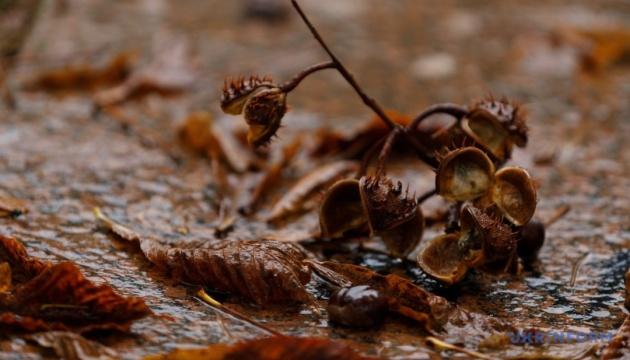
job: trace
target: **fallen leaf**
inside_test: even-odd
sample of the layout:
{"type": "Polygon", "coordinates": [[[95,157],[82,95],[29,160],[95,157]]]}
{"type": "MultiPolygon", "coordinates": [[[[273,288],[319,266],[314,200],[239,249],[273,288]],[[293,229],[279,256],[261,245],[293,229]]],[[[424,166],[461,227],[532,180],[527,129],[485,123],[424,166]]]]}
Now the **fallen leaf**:
{"type": "Polygon", "coordinates": [[[9,264],[5,262],[0,264],[0,293],[4,293],[8,292],[11,288],[12,286],[12,282],[11,269],[9,264]]]}
{"type": "Polygon", "coordinates": [[[199,349],[177,349],[165,355],[154,355],[145,357],[145,360],[191,360],[196,359],[217,360],[248,359],[271,360],[367,360],[376,358],[365,357],[359,354],[349,347],[341,342],[320,338],[305,338],[286,336],[257,339],[238,343],[230,346],[223,344],[218,344],[199,349]]]}
{"type": "MultiPolygon", "coordinates": [[[[374,117],[369,122],[365,122],[347,133],[342,133],[338,131],[331,131],[326,128],[321,130],[316,134],[317,144],[312,152],[313,156],[321,156],[341,153],[346,157],[358,157],[379,140],[387,136],[390,130],[379,117],[374,117]]],[[[396,123],[405,126],[411,122],[411,118],[395,111],[385,111],[389,117],[396,123]]]]}
{"type": "Polygon", "coordinates": [[[390,311],[411,319],[420,323],[429,331],[442,325],[447,319],[453,309],[446,299],[432,294],[417,286],[407,279],[394,274],[382,275],[362,266],[327,261],[323,262],[307,261],[308,265],[319,275],[326,280],[338,286],[345,287],[352,286],[367,285],[379,291],[388,298],[390,311]]]}
{"type": "Polygon", "coordinates": [[[101,68],[95,68],[85,64],[69,66],[65,68],[46,71],[25,82],[23,86],[25,90],[34,91],[45,91],[55,93],[89,91],[94,91],[100,88],[111,87],[124,81],[128,76],[131,70],[132,64],[132,56],[126,53],[122,53],[113,58],[107,65],[101,68]]]}
{"type": "Polygon", "coordinates": [[[254,161],[250,153],[239,144],[235,136],[226,129],[215,123],[209,113],[202,111],[192,113],[186,117],[179,130],[180,138],[185,145],[197,152],[206,156],[211,159],[223,159],[235,172],[243,172],[250,168],[254,161]]]}
{"type": "Polygon", "coordinates": [[[359,166],[358,163],[351,161],[338,161],[317,168],[303,177],[287,191],[287,192],[272,208],[267,221],[274,222],[282,219],[300,211],[305,201],[313,195],[336,181],[357,171],[359,166]]]}
{"type": "Polygon", "coordinates": [[[114,222],[99,211],[95,211],[98,220],[107,228],[117,235],[128,241],[138,242],[141,250],[149,261],[171,274],[175,278],[186,283],[204,286],[242,296],[260,305],[265,305],[277,303],[310,302],[310,296],[304,286],[310,279],[310,270],[303,262],[306,255],[298,245],[274,241],[263,241],[253,240],[245,241],[221,240],[212,242],[204,241],[194,241],[172,246],[163,244],[155,239],[140,236],[114,222]]]}
{"type": "Polygon", "coordinates": [[[0,261],[7,261],[11,266],[15,282],[13,292],[0,294],[0,326],[27,331],[59,329],[72,329],[82,333],[100,329],[112,329],[127,330],[131,322],[152,313],[142,299],[134,297],[123,297],[117,293],[108,285],[96,285],[84,277],[77,266],[69,262],[54,264],[40,261],[29,257],[23,245],[14,238],[0,236],[0,261]]]}
{"type": "Polygon", "coordinates": [[[28,213],[28,209],[26,203],[22,200],[10,197],[0,197],[0,217],[10,216],[12,217],[16,217],[20,215],[28,213]]]}
{"type": "Polygon", "coordinates": [[[120,355],[112,349],[97,342],[89,340],[77,334],[71,332],[57,331],[48,331],[50,332],[38,333],[29,336],[28,338],[36,343],[40,346],[46,348],[51,348],[59,358],[67,360],[108,360],[119,359],[120,355]]]}
{"type": "Polygon", "coordinates": [[[243,208],[244,213],[249,214],[253,212],[256,209],[264,195],[278,181],[281,176],[282,172],[297,154],[302,144],[300,135],[298,137],[284,148],[280,159],[268,167],[258,183],[253,190],[248,202],[243,208]]]}
{"type": "Polygon", "coordinates": [[[174,96],[190,89],[195,79],[194,75],[190,67],[187,45],[185,41],[168,41],[155,50],[153,56],[154,61],[144,67],[139,68],[131,73],[121,85],[95,93],[94,100],[101,107],[116,105],[127,101],[140,99],[152,94],[163,96],[174,96]]]}
{"type": "Polygon", "coordinates": [[[619,329],[617,333],[612,339],[602,353],[601,359],[604,360],[621,358],[625,358],[630,355],[630,316],[627,316],[625,320],[619,329]]]}

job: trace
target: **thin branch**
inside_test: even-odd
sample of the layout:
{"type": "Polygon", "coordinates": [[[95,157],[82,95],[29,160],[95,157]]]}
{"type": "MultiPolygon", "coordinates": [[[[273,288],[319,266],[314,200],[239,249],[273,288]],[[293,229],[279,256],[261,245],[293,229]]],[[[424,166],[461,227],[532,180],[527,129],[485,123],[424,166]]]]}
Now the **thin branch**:
{"type": "Polygon", "coordinates": [[[441,103],[430,106],[417,115],[407,128],[409,130],[416,130],[420,123],[425,119],[431,116],[439,113],[451,115],[452,116],[459,120],[465,116],[468,111],[467,108],[456,104],[448,103],[441,103]]]}
{"type": "Polygon", "coordinates": [[[257,328],[265,331],[275,336],[284,336],[283,334],[277,331],[259,323],[236,311],[226,307],[216,300],[207,294],[204,289],[200,289],[197,293],[197,299],[206,304],[219,311],[226,313],[257,328]]]}
{"type": "Polygon", "coordinates": [[[377,175],[384,175],[385,173],[386,162],[388,158],[397,139],[397,136],[401,131],[397,128],[390,132],[386,139],[385,143],[382,148],[378,158],[377,169],[377,175]]]}
{"type": "MultiPolygon", "coordinates": [[[[339,72],[352,87],[362,100],[364,104],[374,111],[391,129],[404,129],[401,125],[391,120],[379,104],[372,98],[367,95],[355,80],[353,76],[330,49],[303,11],[296,0],[292,0],[292,4],[314,37],[330,57],[339,72]]],[[[427,148],[416,139],[405,131],[401,131],[406,141],[415,149],[419,157],[426,163],[432,166],[436,166],[436,160],[432,157],[427,155],[427,148]]]]}
{"type": "Polygon", "coordinates": [[[568,205],[564,205],[559,207],[558,207],[550,217],[545,221],[544,222],[545,227],[548,228],[563,217],[570,211],[571,207],[568,205]]]}
{"type": "Polygon", "coordinates": [[[433,189],[423,194],[417,198],[417,203],[420,204],[421,204],[428,199],[438,194],[436,189],[433,189]]]}
{"type": "Polygon", "coordinates": [[[315,38],[330,57],[340,73],[353,88],[367,106],[371,108],[387,125],[393,129],[399,126],[387,116],[383,109],[376,103],[376,101],[368,96],[357,83],[353,76],[339,60],[333,52],[332,52],[323,39],[307,17],[299,5],[296,0],[292,0],[292,4],[315,38]]]}
{"type": "Polygon", "coordinates": [[[452,344],[446,342],[433,336],[425,337],[426,342],[434,346],[440,350],[449,350],[459,352],[478,359],[491,360],[495,358],[489,356],[475,351],[471,350],[452,344]]]}
{"type": "Polygon", "coordinates": [[[382,137],[368,149],[363,158],[359,169],[356,177],[359,178],[365,175],[369,166],[371,161],[385,142],[387,138],[386,137],[382,137]]]}
{"type": "Polygon", "coordinates": [[[280,86],[280,88],[283,92],[288,93],[298,86],[302,80],[312,73],[326,69],[337,68],[337,64],[331,61],[320,63],[309,67],[303,70],[299,73],[291,80],[280,86]]]}

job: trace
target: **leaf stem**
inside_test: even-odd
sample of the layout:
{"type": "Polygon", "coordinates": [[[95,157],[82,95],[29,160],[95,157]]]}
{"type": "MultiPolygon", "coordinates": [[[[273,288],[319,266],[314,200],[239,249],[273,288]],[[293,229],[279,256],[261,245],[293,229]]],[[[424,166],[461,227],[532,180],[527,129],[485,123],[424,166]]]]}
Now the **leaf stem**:
{"type": "MultiPolygon", "coordinates": [[[[328,46],[312,23],[310,21],[301,8],[296,0],[292,0],[292,4],[314,37],[329,56],[339,72],[355,91],[366,105],[376,113],[383,122],[392,129],[404,130],[403,126],[395,122],[388,116],[380,105],[372,98],[366,94],[356,81],[354,77],[340,61],[328,46]]],[[[425,162],[430,165],[435,166],[436,162],[434,158],[426,154],[427,148],[418,140],[405,131],[401,131],[406,140],[416,151],[419,157],[425,162]]]]}
{"type": "Polygon", "coordinates": [[[196,294],[197,298],[204,303],[212,307],[217,310],[228,314],[257,328],[267,332],[275,336],[284,336],[283,334],[277,331],[259,323],[236,311],[232,309],[226,307],[206,293],[202,287],[196,294]]]}
{"type": "Polygon", "coordinates": [[[329,61],[313,65],[303,70],[299,73],[292,79],[288,81],[284,84],[279,87],[283,92],[288,93],[298,86],[302,80],[311,74],[321,70],[333,68],[337,69],[337,65],[333,61],[329,61]]]}

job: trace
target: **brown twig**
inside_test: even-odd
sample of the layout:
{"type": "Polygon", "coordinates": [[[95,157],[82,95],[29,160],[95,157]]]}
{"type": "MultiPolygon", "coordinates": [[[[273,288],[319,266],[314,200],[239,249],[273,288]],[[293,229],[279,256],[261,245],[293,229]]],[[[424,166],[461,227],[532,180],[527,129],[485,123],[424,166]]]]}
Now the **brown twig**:
{"type": "Polygon", "coordinates": [[[414,118],[407,128],[409,132],[417,129],[417,128],[423,120],[433,115],[438,114],[445,114],[450,115],[454,117],[459,120],[465,116],[468,111],[466,107],[459,105],[451,103],[439,103],[441,104],[436,104],[429,107],[424,110],[414,118]]]}
{"type": "Polygon", "coordinates": [[[336,63],[332,62],[333,61],[329,61],[310,66],[310,67],[303,70],[299,73],[292,79],[288,81],[284,84],[279,87],[283,92],[288,93],[298,86],[302,80],[311,74],[325,69],[338,68],[336,63]]]}
{"type": "MultiPolygon", "coordinates": [[[[368,96],[355,80],[353,76],[330,49],[303,11],[296,0],[292,0],[292,4],[314,37],[330,57],[336,68],[339,72],[355,91],[366,105],[376,113],[382,121],[392,129],[405,130],[402,126],[394,121],[388,116],[380,105],[372,98],[368,96]]],[[[416,151],[419,157],[425,162],[430,165],[435,166],[436,162],[434,158],[428,155],[426,147],[410,134],[405,131],[401,131],[406,140],[416,151]]]]}
{"type": "Polygon", "coordinates": [[[265,331],[275,336],[284,336],[283,334],[277,331],[259,323],[236,311],[226,307],[222,304],[207,294],[204,289],[200,289],[197,293],[197,299],[206,304],[219,311],[226,313],[257,328],[265,331]]]}
{"type": "Polygon", "coordinates": [[[417,203],[420,204],[421,204],[428,199],[436,195],[437,195],[437,190],[435,189],[428,191],[423,194],[417,198],[417,203]]]}
{"type": "Polygon", "coordinates": [[[544,222],[545,228],[547,228],[552,225],[563,217],[570,211],[571,207],[568,205],[564,205],[555,209],[554,214],[553,214],[545,221],[544,222]]]}

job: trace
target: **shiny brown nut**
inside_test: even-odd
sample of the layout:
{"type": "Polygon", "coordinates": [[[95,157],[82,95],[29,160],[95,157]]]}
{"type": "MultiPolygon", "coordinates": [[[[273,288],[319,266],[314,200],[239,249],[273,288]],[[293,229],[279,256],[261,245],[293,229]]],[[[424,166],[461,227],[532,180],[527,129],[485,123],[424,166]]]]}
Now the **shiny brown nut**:
{"type": "Polygon", "coordinates": [[[329,301],[327,309],[330,322],[341,325],[351,327],[369,327],[378,325],[383,322],[388,310],[388,301],[386,297],[378,291],[366,285],[347,287],[341,288],[334,292],[329,301]]]}
{"type": "Polygon", "coordinates": [[[517,253],[522,259],[529,262],[535,260],[540,250],[544,244],[545,236],[545,226],[543,222],[537,219],[532,219],[520,229],[519,236],[517,243],[517,253]]]}

